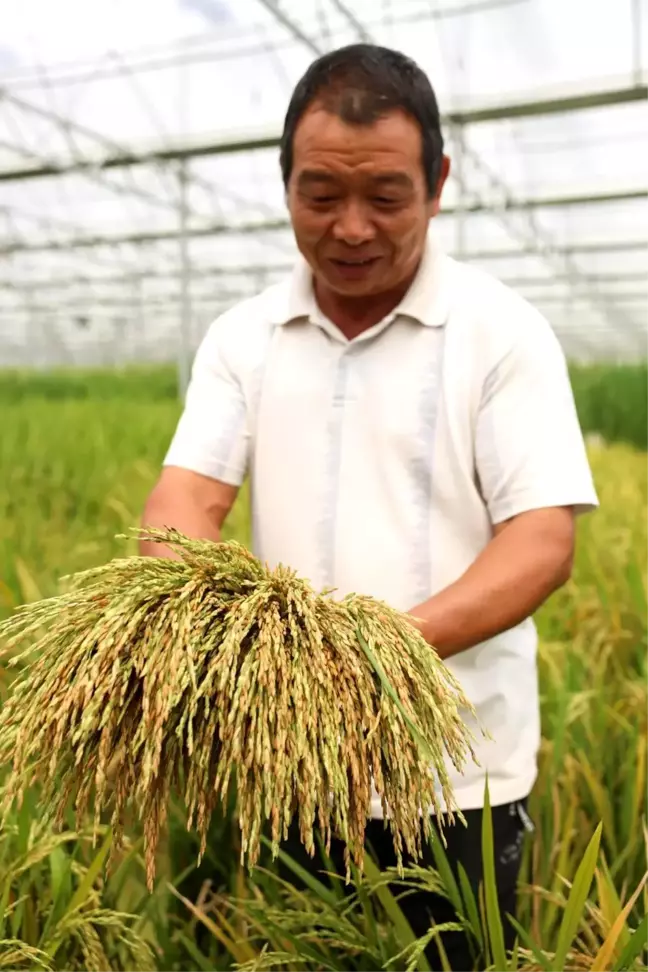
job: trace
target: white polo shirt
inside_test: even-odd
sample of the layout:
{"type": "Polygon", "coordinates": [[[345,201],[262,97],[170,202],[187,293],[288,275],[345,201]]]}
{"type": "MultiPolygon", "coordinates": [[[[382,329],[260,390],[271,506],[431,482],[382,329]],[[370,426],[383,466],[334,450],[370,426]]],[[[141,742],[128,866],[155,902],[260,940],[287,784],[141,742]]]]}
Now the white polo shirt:
{"type": "MultiPolygon", "coordinates": [[[[490,540],[492,525],[534,508],[573,504],[580,512],[597,507],[597,500],[562,351],[549,323],[526,301],[491,276],[440,253],[430,238],[418,275],[399,307],[379,324],[350,341],[317,309],[308,266],[299,260],[292,277],[233,307],[212,323],[196,355],[184,411],[165,461],[235,485],[251,474],[254,552],[271,566],[283,561],[317,588],[336,587],[339,597],[354,591],[383,599],[398,609],[407,611],[462,576],[490,540]]],[[[535,626],[532,619],[447,661],[461,683],[493,741],[477,740],[481,769],[468,762],[462,776],[448,766],[458,805],[463,809],[482,807],[486,769],[493,805],[526,797],[534,784],[540,735],[535,626]]],[[[372,813],[381,817],[380,802],[374,798],[372,813]]]]}

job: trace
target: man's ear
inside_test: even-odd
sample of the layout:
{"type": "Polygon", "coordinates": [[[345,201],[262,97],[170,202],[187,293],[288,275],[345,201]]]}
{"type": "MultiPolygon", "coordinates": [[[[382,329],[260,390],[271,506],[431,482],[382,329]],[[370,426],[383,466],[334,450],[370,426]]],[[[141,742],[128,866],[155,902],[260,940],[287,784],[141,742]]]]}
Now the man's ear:
{"type": "Polygon", "coordinates": [[[430,217],[436,216],[440,210],[441,197],[443,189],[450,172],[451,164],[450,157],[444,154],[442,157],[441,168],[434,195],[429,202],[430,217]]]}

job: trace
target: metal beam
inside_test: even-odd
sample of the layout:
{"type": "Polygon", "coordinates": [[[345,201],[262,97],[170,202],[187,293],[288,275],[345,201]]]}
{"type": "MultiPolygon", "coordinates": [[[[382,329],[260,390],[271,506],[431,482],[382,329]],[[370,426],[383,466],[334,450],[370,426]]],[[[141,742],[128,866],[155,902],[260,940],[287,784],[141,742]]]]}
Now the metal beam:
{"type": "MultiPolygon", "coordinates": [[[[546,288],[571,282],[568,274],[557,274],[549,277],[525,276],[501,278],[506,285],[514,288],[531,287],[537,287],[546,288]]],[[[610,284],[633,281],[646,281],[646,273],[641,271],[633,272],[609,273],[583,273],[582,278],[589,282],[610,284]]]]}
{"type": "Polygon", "coordinates": [[[499,105],[486,106],[446,115],[447,120],[459,124],[474,124],[504,120],[536,117],[557,114],[563,114],[641,101],[645,101],[648,96],[648,84],[637,83],[629,86],[577,94],[499,105]]]}
{"type": "MultiPolygon", "coordinates": [[[[108,152],[123,154],[129,152],[122,144],[86,126],[17,97],[0,85],[0,104],[5,101],[24,111],[50,123],[62,132],[70,148],[73,159],[72,165],[77,167],[91,180],[112,192],[145,198],[147,202],[177,211],[180,202],[174,198],[161,198],[131,182],[130,186],[120,185],[107,178],[101,167],[97,168],[91,160],[79,152],[74,136],[78,135],[85,139],[92,139],[108,152]]],[[[36,170],[51,169],[60,175],[60,163],[56,158],[46,157],[30,149],[0,141],[0,145],[31,159],[36,170]]],[[[192,172],[191,184],[207,192],[213,204],[218,194],[231,198],[238,203],[247,201],[231,191],[215,185],[192,172]]],[[[155,169],[161,177],[169,176],[168,165],[153,160],[155,169]]],[[[269,208],[262,204],[255,205],[270,217],[269,208]]],[[[200,217],[202,213],[188,207],[188,214],[200,217]]],[[[128,174],[132,181],[134,174],[129,170],[128,174]]]]}
{"type": "MultiPolygon", "coordinates": [[[[251,40],[249,44],[244,44],[242,38],[240,47],[218,46],[208,35],[200,34],[184,38],[179,42],[154,47],[157,52],[148,54],[146,48],[126,51],[126,57],[135,58],[125,63],[130,73],[138,75],[147,72],[190,64],[219,62],[267,53],[269,41],[276,51],[286,47],[288,43],[271,37],[262,42],[251,40]],[[176,53],[164,54],[168,50],[176,53]]],[[[104,57],[101,62],[89,62],[83,59],[70,62],[55,63],[48,71],[48,86],[52,88],[102,80],[122,74],[121,69],[108,66],[104,57]]],[[[405,15],[399,18],[399,23],[404,25],[459,17],[529,2],[531,0],[477,0],[477,2],[457,5],[457,0],[451,0],[447,6],[405,15]]],[[[29,68],[22,68],[5,77],[5,82],[13,90],[41,89],[42,85],[42,76],[35,77],[29,68]]],[[[369,26],[383,27],[383,20],[379,18],[369,26]]],[[[255,24],[252,28],[251,37],[255,36],[255,24]]]]}
{"type": "MultiPolygon", "coordinates": [[[[62,161],[58,163],[50,160],[39,165],[0,169],[0,181],[16,181],[117,168],[166,163],[183,159],[275,149],[279,146],[280,134],[274,130],[252,132],[232,138],[213,139],[175,144],[167,142],[151,149],[109,151],[104,155],[82,161],[62,161]]],[[[449,125],[468,125],[514,118],[534,117],[558,113],[564,113],[645,100],[648,96],[648,85],[640,84],[629,87],[617,88],[584,94],[485,106],[442,114],[443,123],[449,125]]],[[[0,89],[1,97],[28,111],[35,107],[15,97],[5,89],[0,89]]]]}
{"type": "MultiPolygon", "coordinates": [[[[107,312],[109,308],[137,309],[137,302],[133,295],[108,296],[98,305],[91,308],[74,300],[67,303],[55,303],[44,302],[27,307],[22,303],[14,305],[0,300],[0,312],[17,314],[21,312],[30,313],[35,309],[41,311],[48,309],[74,317],[80,314],[86,317],[102,311],[107,312]]],[[[251,291],[244,289],[237,289],[204,294],[193,295],[192,302],[195,306],[205,306],[243,300],[251,296],[251,291]]],[[[152,296],[145,302],[148,308],[174,307],[174,316],[179,317],[181,310],[181,295],[173,291],[152,296]]],[[[540,294],[530,295],[521,290],[519,295],[535,305],[554,305],[558,307],[565,306],[564,294],[540,294]]],[[[648,294],[644,291],[627,290],[616,293],[607,292],[606,296],[639,305],[648,305],[648,294]]],[[[573,297],[572,303],[581,315],[587,313],[584,305],[588,299],[586,295],[573,297]]],[[[596,324],[599,329],[613,332],[613,329],[603,324],[596,324]]],[[[642,329],[648,333],[648,328],[645,323],[642,329]]]]}
{"type": "MultiPolygon", "coordinates": [[[[636,189],[593,195],[574,195],[515,200],[511,198],[498,203],[485,201],[468,204],[463,207],[446,207],[439,212],[437,219],[455,216],[462,212],[499,216],[502,212],[529,211],[545,208],[575,207],[581,205],[617,203],[648,198],[648,189],[636,189]]],[[[0,255],[24,252],[46,252],[50,250],[92,248],[96,247],[169,241],[178,240],[178,227],[170,229],[120,235],[97,235],[79,236],[47,241],[0,243],[0,255]]],[[[221,223],[209,223],[202,226],[194,226],[187,229],[187,237],[207,237],[227,234],[231,235],[285,231],[291,228],[291,222],[285,218],[237,224],[221,223]]],[[[563,245],[562,252],[568,252],[563,245]]]]}
{"type": "Polygon", "coordinates": [[[506,197],[503,201],[491,202],[486,198],[474,203],[467,203],[462,207],[446,207],[440,211],[438,215],[455,215],[460,212],[475,213],[491,213],[506,211],[533,210],[543,208],[577,207],[583,205],[619,203],[641,199],[648,199],[648,190],[644,188],[637,188],[628,190],[612,191],[595,194],[579,194],[556,196],[549,196],[520,199],[512,197],[506,197]]]}
{"type": "Polygon", "coordinates": [[[187,200],[187,160],[182,160],[179,164],[178,174],[179,186],[179,243],[180,289],[177,298],[180,302],[180,319],[178,351],[178,389],[180,401],[184,402],[190,378],[191,366],[191,326],[192,318],[191,269],[188,232],[189,226],[189,218],[187,200]]]}
{"type": "MultiPolygon", "coordinates": [[[[21,252],[46,252],[58,250],[66,251],[70,250],[127,244],[143,244],[179,240],[179,229],[175,227],[171,229],[128,234],[103,236],[97,235],[80,236],[48,241],[35,241],[31,243],[0,243],[0,256],[21,252]]],[[[221,223],[208,224],[202,227],[188,227],[186,236],[190,238],[215,236],[225,234],[249,234],[269,232],[287,229],[290,225],[287,220],[281,219],[272,222],[266,221],[245,223],[238,226],[221,223]]]]}
{"type": "Polygon", "coordinates": [[[642,78],[642,69],[643,65],[642,50],[642,41],[643,37],[642,28],[642,0],[632,0],[631,17],[632,50],[631,54],[632,58],[632,74],[638,84],[642,78]]]}
{"type": "MultiPolygon", "coordinates": [[[[77,274],[61,277],[54,275],[48,278],[11,277],[5,280],[0,279],[0,290],[17,290],[27,289],[31,292],[60,292],[76,287],[93,289],[87,296],[93,300],[97,295],[97,290],[102,287],[113,287],[132,288],[136,284],[153,283],[158,280],[174,281],[181,277],[181,270],[176,267],[165,268],[100,276],[95,276],[77,274]]],[[[258,275],[289,274],[294,266],[292,262],[263,265],[237,266],[228,267],[192,264],[192,273],[196,282],[224,277],[246,277],[257,280],[258,275]]],[[[569,277],[565,274],[550,277],[528,276],[503,276],[498,279],[511,288],[539,287],[543,290],[569,282],[569,277]]],[[[619,273],[584,273],[583,277],[588,281],[609,284],[646,281],[645,271],[628,271],[619,273]]],[[[76,294],[75,299],[83,299],[83,294],[76,294]]],[[[472,256],[466,253],[461,259],[472,256]]],[[[143,293],[143,299],[148,300],[147,296],[143,293]]],[[[648,248],[648,240],[643,245],[648,248]]],[[[137,300],[141,296],[138,289],[137,300]]]]}
{"type": "MultiPolygon", "coordinates": [[[[645,289],[633,291],[601,291],[601,296],[616,301],[621,301],[639,304],[648,303],[648,293],[645,289]]],[[[523,296],[530,302],[540,305],[556,304],[561,306],[565,304],[565,295],[548,293],[530,295],[524,292],[523,296]]],[[[569,301],[570,305],[577,304],[590,303],[590,297],[586,294],[576,294],[569,297],[569,301]]],[[[644,323],[645,326],[637,328],[648,333],[648,329],[644,323]]]]}
{"type": "Polygon", "coordinates": [[[308,35],[285,13],[281,9],[277,0],[258,0],[261,5],[270,12],[275,19],[290,31],[296,39],[303,43],[317,56],[321,53],[321,49],[317,42],[308,35]]]}
{"type": "Polygon", "coordinates": [[[371,37],[364,26],[342,0],[331,0],[332,4],[342,15],[356,32],[361,41],[365,43],[371,43],[371,37]]]}
{"type": "MultiPolygon", "coordinates": [[[[67,305],[43,303],[31,305],[30,310],[37,314],[48,313],[65,316],[73,319],[81,314],[85,317],[100,316],[114,317],[117,309],[124,311],[134,311],[139,309],[134,297],[112,297],[104,300],[101,304],[89,310],[84,304],[81,308],[76,301],[67,305]]],[[[225,292],[209,295],[200,295],[192,299],[193,304],[206,306],[225,304],[230,301],[239,301],[249,296],[247,291],[225,292]]],[[[146,306],[150,308],[173,307],[173,317],[178,322],[181,311],[180,304],[181,298],[178,293],[171,293],[147,301],[146,306]]],[[[0,302],[0,314],[16,315],[21,312],[28,313],[26,307],[5,305],[0,302]]],[[[176,332],[176,363],[178,358],[177,347],[178,337],[176,332]]]]}
{"type": "MultiPolygon", "coordinates": [[[[131,293],[122,296],[102,297],[99,305],[94,304],[90,299],[91,306],[75,297],[69,304],[58,301],[56,304],[47,303],[30,306],[7,304],[0,299],[0,313],[18,314],[22,311],[29,314],[35,309],[41,311],[46,308],[74,317],[81,314],[85,317],[90,317],[98,312],[117,307],[138,310],[138,298],[131,293]]],[[[550,305],[559,307],[584,304],[590,300],[587,294],[576,295],[567,297],[563,294],[530,294],[521,289],[518,294],[530,303],[540,306],[550,305]]],[[[211,294],[192,294],[192,306],[219,304],[228,301],[240,301],[252,296],[258,291],[242,289],[238,290],[216,290],[211,294]]],[[[170,290],[162,294],[155,294],[145,299],[146,307],[175,307],[176,316],[182,314],[183,296],[176,291],[170,290]]],[[[648,289],[616,292],[602,291],[602,296],[627,303],[648,304],[648,289]]],[[[602,331],[611,332],[612,328],[607,325],[601,324],[596,327],[602,331]]],[[[644,331],[648,339],[648,323],[644,331]]],[[[586,326],[588,330],[594,328],[594,324],[586,326]]]]}
{"type": "Polygon", "coordinates": [[[201,157],[277,148],[279,144],[279,138],[275,133],[261,134],[235,140],[198,142],[194,144],[186,143],[175,147],[168,144],[155,149],[142,152],[133,152],[125,151],[98,157],[81,162],[47,162],[40,165],[7,169],[0,169],[0,181],[18,181],[64,175],[100,172],[104,170],[173,162],[180,160],[201,157]]]}
{"type": "MultiPolygon", "coordinates": [[[[119,245],[123,243],[140,244],[174,241],[178,238],[177,229],[173,230],[115,236],[72,237],[67,240],[0,244],[0,256],[24,252],[43,252],[119,245]]],[[[571,255],[578,253],[603,253],[637,251],[648,249],[648,240],[642,239],[634,241],[620,241],[576,242],[556,247],[555,252],[560,254],[571,255]]],[[[244,234],[266,232],[287,228],[287,222],[282,220],[275,223],[249,223],[236,228],[221,223],[202,228],[189,228],[188,235],[194,237],[206,237],[239,232],[244,234]]],[[[470,251],[463,254],[463,259],[469,261],[503,260],[539,256],[537,248],[530,246],[522,247],[470,251]]]]}
{"type": "MultiPolygon", "coordinates": [[[[5,281],[0,279],[0,289],[28,287],[33,291],[47,291],[68,289],[77,286],[131,286],[136,282],[151,282],[157,280],[175,280],[182,274],[178,266],[165,268],[106,275],[92,275],[73,274],[64,277],[54,276],[47,278],[24,278],[20,280],[13,277],[5,281]]],[[[221,265],[208,266],[192,263],[192,273],[197,279],[236,276],[256,276],[260,274],[289,273],[293,266],[292,262],[263,265],[235,266],[229,267],[221,265]]]]}
{"type": "MultiPolygon", "coordinates": [[[[648,250],[648,237],[635,240],[621,240],[577,241],[556,247],[556,253],[572,254],[580,254],[630,252],[648,250]]],[[[533,256],[539,256],[536,247],[519,247],[513,248],[477,250],[466,253],[463,258],[467,260],[479,261],[504,260],[533,256]]]]}

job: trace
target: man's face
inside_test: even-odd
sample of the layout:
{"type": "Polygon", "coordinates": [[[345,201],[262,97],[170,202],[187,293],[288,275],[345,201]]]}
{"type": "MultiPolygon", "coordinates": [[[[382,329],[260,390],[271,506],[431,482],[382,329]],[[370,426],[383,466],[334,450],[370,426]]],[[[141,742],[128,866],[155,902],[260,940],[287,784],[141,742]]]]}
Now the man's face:
{"type": "Polygon", "coordinates": [[[293,164],[288,190],[288,204],[297,245],[312,269],[319,285],[340,296],[363,297],[388,292],[398,287],[414,275],[423,251],[430,218],[438,212],[440,195],[450,165],[445,157],[435,197],[429,198],[422,162],[422,139],[416,122],[401,111],[394,111],[370,125],[350,125],[315,103],[300,120],[294,135],[293,164]]]}

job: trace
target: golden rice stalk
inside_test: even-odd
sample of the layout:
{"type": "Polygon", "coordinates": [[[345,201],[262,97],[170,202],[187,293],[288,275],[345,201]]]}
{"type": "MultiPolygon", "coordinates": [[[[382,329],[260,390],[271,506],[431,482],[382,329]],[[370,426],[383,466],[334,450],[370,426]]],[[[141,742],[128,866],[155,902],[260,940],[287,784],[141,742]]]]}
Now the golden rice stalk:
{"type": "Polygon", "coordinates": [[[296,815],[304,847],[314,853],[313,827],[319,826],[328,845],[333,834],[345,842],[347,858],[361,867],[373,779],[391,829],[399,864],[404,850],[418,858],[423,837],[431,838],[430,818],[421,808],[456,810],[444,759],[446,753],[459,771],[474,749],[462,716],[473,710],[453,676],[405,615],[370,597],[355,595],[336,601],[327,593],[319,594],[285,565],[271,571],[240,544],[192,540],[173,530],[143,530],[138,535],[174,547],[182,560],[129,556],[74,576],[69,592],[24,606],[0,627],[8,652],[29,645],[10,662],[24,665],[0,714],[0,764],[11,766],[2,796],[5,812],[33,782],[42,787],[42,804],[58,822],[72,800],[79,820],[93,804],[95,825],[105,809],[111,809],[115,852],[120,847],[127,808],[134,808],[143,822],[148,883],[153,886],[156,848],[172,791],[185,799],[189,827],[198,830],[203,854],[211,813],[235,786],[243,862],[257,862],[262,832],[270,835],[274,854],[296,815]]]}
{"type": "Polygon", "coordinates": [[[15,972],[23,968],[30,970],[42,969],[48,972],[52,967],[50,958],[45,952],[18,939],[0,939],[0,970],[7,970],[7,972],[15,972]]]}

